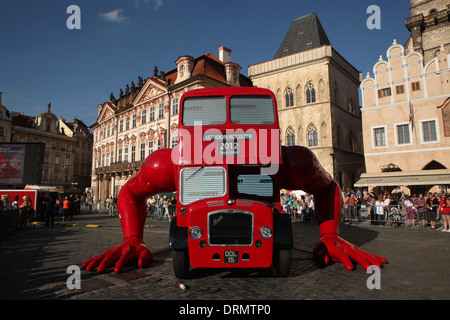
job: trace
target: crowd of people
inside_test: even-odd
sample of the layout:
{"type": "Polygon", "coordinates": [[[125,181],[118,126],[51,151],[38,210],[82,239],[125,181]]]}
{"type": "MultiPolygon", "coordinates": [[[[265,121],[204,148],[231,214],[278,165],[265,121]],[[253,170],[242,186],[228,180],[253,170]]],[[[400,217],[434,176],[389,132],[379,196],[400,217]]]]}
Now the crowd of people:
{"type": "Polygon", "coordinates": [[[386,191],[380,194],[376,194],[365,189],[361,192],[359,189],[356,191],[351,191],[343,192],[344,202],[344,218],[346,217],[345,210],[355,210],[357,218],[361,219],[361,208],[367,207],[371,224],[381,225],[388,224],[399,226],[403,224],[407,227],[417,227],[421,229],[426,229],[429,225],[431,230],[436,230],[436,222],[442,219],[443,225],[442,231],[446,232],[450,232],[450,201],[448,195],[444,191],[438,192],[428,192],[425,196],[422,194],[407,195],[402,192],[394,192],[390,193],[386,191]]]}
{"type": "MultiPolygon", "coordinates": [[[[384,225],[388,224],[396,226],[416,227],[424,230],[429,226],[431,230],[436,230],[436,221],[442,221],[442,231],[450,233],[450,202],[449,195],[444,192],[414,195],[410,196],[402,192],[385,192],[377,194],[371,191],[358,189],[355,191],[347,189],[342,194],[344,204],[341,213],[342,221],[347,222],[358,221],[362,219],[361,210],[366,207],[370,223],[376,225],[384,225]]],[[[47,226],[54,223],[54,216],[60,217],[64,221],[69,221],[75,214],[79,214],[82,204],[92,212],[94,198],[84,195],[73,194],[59,199],[46,199],[44,206],[47,226]]],[[[306,193],[284,192],[280,197],[282,209],[290,215],[292,220],[302,222],[308,220],[315,221],[314,200],[313,195],[306,193]]],[[[147,199],[147,216],[161,220],[166,219],[170,221],[176,214],[176,199],[174,195],[167,195],[159,194],[147,199]]],[[[31,224],[33,213],[33,206],[29,197],[24,196],[20,205],[18,195],[12,201],[8,194],[1,195],[0,212],[19,208],[27,218],[27,223],[31,224]]],[[[117,205],[117,197],[109,196],[104,203],[107,213],[113,216],[117,205]]]]}
{"type": "MultiPolygon", "coordinates": [[[[379,194],[373,192],[366,189],[362,190],[358,189],[356,191],[348,189],[342,192],[343,204],[341,215],[342,222],[347,222],[351,223],[360,221],[365,218],[361,215],[363,210],[367,210],[367,218],[372,225],[392,225],[397,227],[402,225],[406,227],[425,229],[429,227],[432,231],[437,229],[436,223],[442,220],[442,232],[450,232],[450,196],[443,191],[416,195],[408,195],[402,192],[391,192],[385,191],[379,194]]],[[[293,192],[281,193],[281,206],[291,217],[291,221],[304,221],[308,219],[314,220],[314,199],[313,195],[305,194],[300,195],[293,192]]]]}
{"type": "Polygon", "coordinates": [[[315,220],[314,209],[314,199],[313,195],[307,193],[303,194],[297,194],[293,192],[282,192],[281,195],[281,205],[282,209],[290,215],[292,221],[298,221],[302,222],[308,220],[315,220]]]}
{"type": "Polygon", "coordinates": [[[147,199],[147,216],[153,218],[157,217],[157,220],[162,220],[166,219],[170,222],[176,215],[176,199],[174,195],[169,195],[171,196],[158,194],[154,196],[147,199]]]}
{"type": "Polygon", "coordinates": [[[9,194],[1,194],[0,209],[0,215],[4,211],[17,210],[19,213],[17,220],[20,223],[30,228],[34,212],[34,210],[30,196],[23,196],[21,204],[19,206],[19,200],[20,200],[19,196],[15,196],[12,202],[9,194]]]}

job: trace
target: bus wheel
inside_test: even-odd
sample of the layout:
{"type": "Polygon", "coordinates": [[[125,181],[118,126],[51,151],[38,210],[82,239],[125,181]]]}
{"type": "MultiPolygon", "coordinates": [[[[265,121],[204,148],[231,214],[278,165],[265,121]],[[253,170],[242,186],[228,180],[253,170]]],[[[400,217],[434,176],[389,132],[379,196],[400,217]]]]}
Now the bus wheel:
{"type": "Polygon", "coordinates": [[[189,257],[189,253],[188,250],[172,250],[173,256],[173,268],[175,276],[180,279],[183,279],[188,277],[190,265],[189,257]]]}
{"type": "Polygon", "coordinates": [[[287,277],[289,275],[291,266],[291,249],[276,249],[274,253],[274,263],[275,275],[283,277],[287,277]]]}

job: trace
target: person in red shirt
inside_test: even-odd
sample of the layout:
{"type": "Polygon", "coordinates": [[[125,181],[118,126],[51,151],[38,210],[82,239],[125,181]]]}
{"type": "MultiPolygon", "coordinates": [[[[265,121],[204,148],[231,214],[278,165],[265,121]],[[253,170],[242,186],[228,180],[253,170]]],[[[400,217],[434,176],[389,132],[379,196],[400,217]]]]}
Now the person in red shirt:
{"type": "Polygon", "coordinates": [[[440,200],[439,209],[439,213],[442,217],[442,218],[444,225],[443,232],[450,232],[450,202],[448,198],[447,194],[443,193],[441,198],[440,200]]]}

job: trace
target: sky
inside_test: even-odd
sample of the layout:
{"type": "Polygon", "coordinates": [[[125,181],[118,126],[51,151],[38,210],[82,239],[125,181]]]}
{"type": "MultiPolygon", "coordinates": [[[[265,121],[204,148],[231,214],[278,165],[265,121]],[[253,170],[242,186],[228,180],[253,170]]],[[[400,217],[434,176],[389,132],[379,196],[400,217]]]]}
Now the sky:
{"type": "Polygon", "coordinates": [[[117,98],[120,91],[133,81],[137,84],[139,75],[145,78],[153,75],[154,67],[166,72],[175,68],[175,61],[179,56],[188,55],[195,57],[210,53],[218,57],[218,48],[224,46],[231,49],[231,59],[242,67],[241,73],[248,75],[248,66],[273,59],[290,26],[295,19],[316,12],[334,49],[365,76],[368,71],[372,74],[373,67],[381,54],[385,59],[387,50],[395,38],[401,44],[405,44],[409,36],[404,19],[410,17],[409,0],[318,0],[312,1],[290,0],[229,0],[225,1],[209,0],[39,0],[1,0],[0,5],[0,92],[3,92],[2,104],[10,110],[32,116],[46,112],[48,103],[52,106],[51,111],[58,117],[62,117],[68,121],[77,118],[89,126],[97,121],[97,106],[109,100],[111,91],[117,98]],[[379,20],[372,19],[375,12],[367,9],[373,5],[379,6],[379,20]],[[379,28],[371,29],[367,27],[367,21],[378,22],[379,28]],[[72,11],[70,5],[78,6],[79,11],[72,11]]]}

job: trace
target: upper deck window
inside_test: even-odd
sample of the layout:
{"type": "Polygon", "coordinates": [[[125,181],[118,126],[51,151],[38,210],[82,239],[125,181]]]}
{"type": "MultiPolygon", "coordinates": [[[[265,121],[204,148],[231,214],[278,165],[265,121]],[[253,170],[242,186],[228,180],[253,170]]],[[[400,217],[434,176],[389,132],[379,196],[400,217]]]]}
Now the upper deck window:
{"type": "Polygon", "coordinates": [[[230,112],[231,122],[235,124],[239,124],[262,125],[274,124],[275,120],[274,111],[273,101],[271,97],[265,97],[232,97],[230,100],[230,112]]]}
{"type": "Polygon", "coordinates": [[[198,122],[201,121],[201,126],[210,125],[218,125],[225,124],[227,116],[226,101],[226,97],[208,97],[204,98],[200,97],[201,98],[189,98],[184,101],[183,110],[183,117],[182,121],[184,126],[194,126],[194,122],[198,122]]]}

